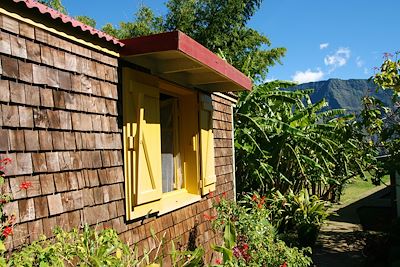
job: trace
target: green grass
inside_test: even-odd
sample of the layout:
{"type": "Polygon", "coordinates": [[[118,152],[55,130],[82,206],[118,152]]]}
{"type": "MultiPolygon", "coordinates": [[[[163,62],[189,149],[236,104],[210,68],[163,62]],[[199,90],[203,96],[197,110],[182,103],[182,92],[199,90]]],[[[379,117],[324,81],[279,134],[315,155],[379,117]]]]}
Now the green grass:
{"type": "MultiPolygon", "coordinates": [[[[352,183],[347,185],[342,196],[340,201],[342,204],[346,204],[354,201],[358,199],[359,199],[360,195],[362,195],[370,190],[371,190],[377,187],[369,180],[365,181],[360,178],[355,178],[352,183]]],[[[382,180],[384,184],[389,184],[390,182],[390,178],[387,174],[382,180]]]]}

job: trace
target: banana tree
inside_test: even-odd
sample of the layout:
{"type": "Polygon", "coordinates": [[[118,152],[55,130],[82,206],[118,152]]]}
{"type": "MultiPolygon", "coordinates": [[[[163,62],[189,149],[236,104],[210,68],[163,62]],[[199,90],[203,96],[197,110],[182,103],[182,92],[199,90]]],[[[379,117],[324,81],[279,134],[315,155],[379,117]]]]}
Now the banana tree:
{"type": "Polygon", "coordinates": [[[328,109],[328,104],[324,99],[316,103],[311,103],[310,96],[313,90],[304,90],[292,91],[280,89],[294,85],[289,82],[280,82],[276,81],[257,86],[249,93],[241,94],[235,114],[236,123],[235,130],[236,168],[239,190],[244,191],[257,190],[262,192],[275,188],[284,193],[292,189],[295,193],[307,187],[312,194],[316,194],[326,199],[334,197],[336,193],[349,178],[363,172],[363,164],[358,147],[357,140],[352,137],[353,133],[352,126],[355,117],[346,114],[344,109],[328,109]]]}

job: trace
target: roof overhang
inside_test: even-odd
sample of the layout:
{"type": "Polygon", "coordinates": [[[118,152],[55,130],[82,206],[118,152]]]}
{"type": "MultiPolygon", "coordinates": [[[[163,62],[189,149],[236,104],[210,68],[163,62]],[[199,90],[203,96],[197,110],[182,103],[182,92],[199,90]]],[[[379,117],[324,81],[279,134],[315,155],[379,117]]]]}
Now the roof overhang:
{"type": "Polygon", "coordinates": [[[185,34],[179,31],[170,32],[124,40],[120,41],[125,44],[120,53],[121,57],[125,60],[150,70],[154,74],[164,79],[187,87],[196,88],[212,92],[221,92],[251,90],[252,84],[250,78],[245,75],[221,58],[185,34]]]}

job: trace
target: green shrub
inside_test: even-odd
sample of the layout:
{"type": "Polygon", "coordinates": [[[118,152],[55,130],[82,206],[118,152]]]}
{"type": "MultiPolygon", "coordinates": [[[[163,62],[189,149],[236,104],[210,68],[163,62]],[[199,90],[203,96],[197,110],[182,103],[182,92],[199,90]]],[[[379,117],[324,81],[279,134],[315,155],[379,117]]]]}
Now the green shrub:
{"type": "Polygon", "coordinates": [[[214,204],[218,215],[213,222],[214,227],[224,232],[224,244],[220,246],[214,246],[215,250],[223,254],[223,258],[218,266],[276,266],[301,267],[310,266],[312,259],[308,256],[311,252],[310,248],[299,249],[295,247],[292,248],[287,246],[284,241],[280,240],[274,227],[269,220],[270,212],[265,206],[266,198],[260,198],[256,195],[253,197],[245,197],[239,204],[223,199],[219,202],[214,204]]]}
{"type": "Polygon", "coordinates": [[[321,200],[318,196],[314,195],[310,196],[307,190],[303,189],[299,193],[295,194],[291,191],[290,191],[284,195],[279,191],[270,191],[267,195],[267,197],[260,198],[256,193],[251,197],[248,195],[243,196],[248,199],[260,199],[257,201],[264,200],[262,204],[266,206],[268,210],[268,218],[271,223],[277,230],[281,238],[289,244],[304,246],[313,246],[318,235],[320,227],[325,221],[328,215],[327,208],[329,202],[321,200]]]}
{"type": "Polygon", "coordinates": [[[311,246],[315,244],[321,226],[327,218],[328,214],[326,206],[324,201],[320,200],[316,195],[310,196],[307,190],[303,189],[299,194],[294,196],[294,204],[296,208],[294,215],[294,220],[296,227],[298,238],[300,245],[305,246],[311,246]]]}
{"type": "MultiPolygon", "coordinates": [[[[161,253],[164,240],[159,240],[153,233],[153,236],[156,246],[147,251],[144,251],[144,256],[138,257],[137,249],[132,249],[126,244],[120,240],[116,232],[111,229],[105,229],[101,231],[97,231],[86,225],[80,232],[76,229],[69,232],[57,228],[54,232],[55,236],[53,240],[49,240],[42,236],[40,240],[28,245],[24,246],[21,250],[13,252],[7,260],[5,257],[0,258],[0,266],[21,266],[25,267],[70,266],[92,267],[111,266],[115,267],[144,266],[160,266],[164,257],[161,253]]],[[[168,253],[171,258],[173,267],[193,267],[202,265],[202,259],[204,252],[202,248],[198,248],[194,251],[185,251],[177,250],[172,244],[172,250],[168,253]]]]}

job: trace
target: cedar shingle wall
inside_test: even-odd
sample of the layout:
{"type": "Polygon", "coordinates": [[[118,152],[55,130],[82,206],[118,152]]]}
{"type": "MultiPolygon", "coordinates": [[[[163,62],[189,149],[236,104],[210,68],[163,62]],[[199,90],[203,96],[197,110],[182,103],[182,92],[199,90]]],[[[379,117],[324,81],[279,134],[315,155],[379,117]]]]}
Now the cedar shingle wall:
{"type": "MultiPolygon", "coordinates": [[[[118,59],[82,46],[6,16],[0,14],[0,157],[7,156],[15,160],[7,169],[6,190],[12,194],[14,201],[6,206],[6,212],[16,214],[18,222],[14,236],[8,239],[8,246],[15,247],[34,240],[41,234],[52,235],[51,230],[56,224],[68,230],[83,223],[114,228],[126,242],[139,244],[139,251],[155,245],[151,237],[150,228],[160,236],[165,233],[166,240],[175,240],[184,246],[188,244],[189,236],[207,250],[206,261],[210,260],[211,254],[210,244],[218,242],[209,222],[204,220],[203,213],[211,214],[212,200],[204,198],[199,202],[159,217],[154,217],[134,222],[125,223],[122,145],[122,131],[119,127],[117,77],[118,59]],[[24,181],[32,181],[32,187],[22,191],[18,186],[24,181]]],[[[217,185],[216,197],[226,192],[228,198],[233,198],[233,187],[231,102],[213,94],[217,185]]]]}

